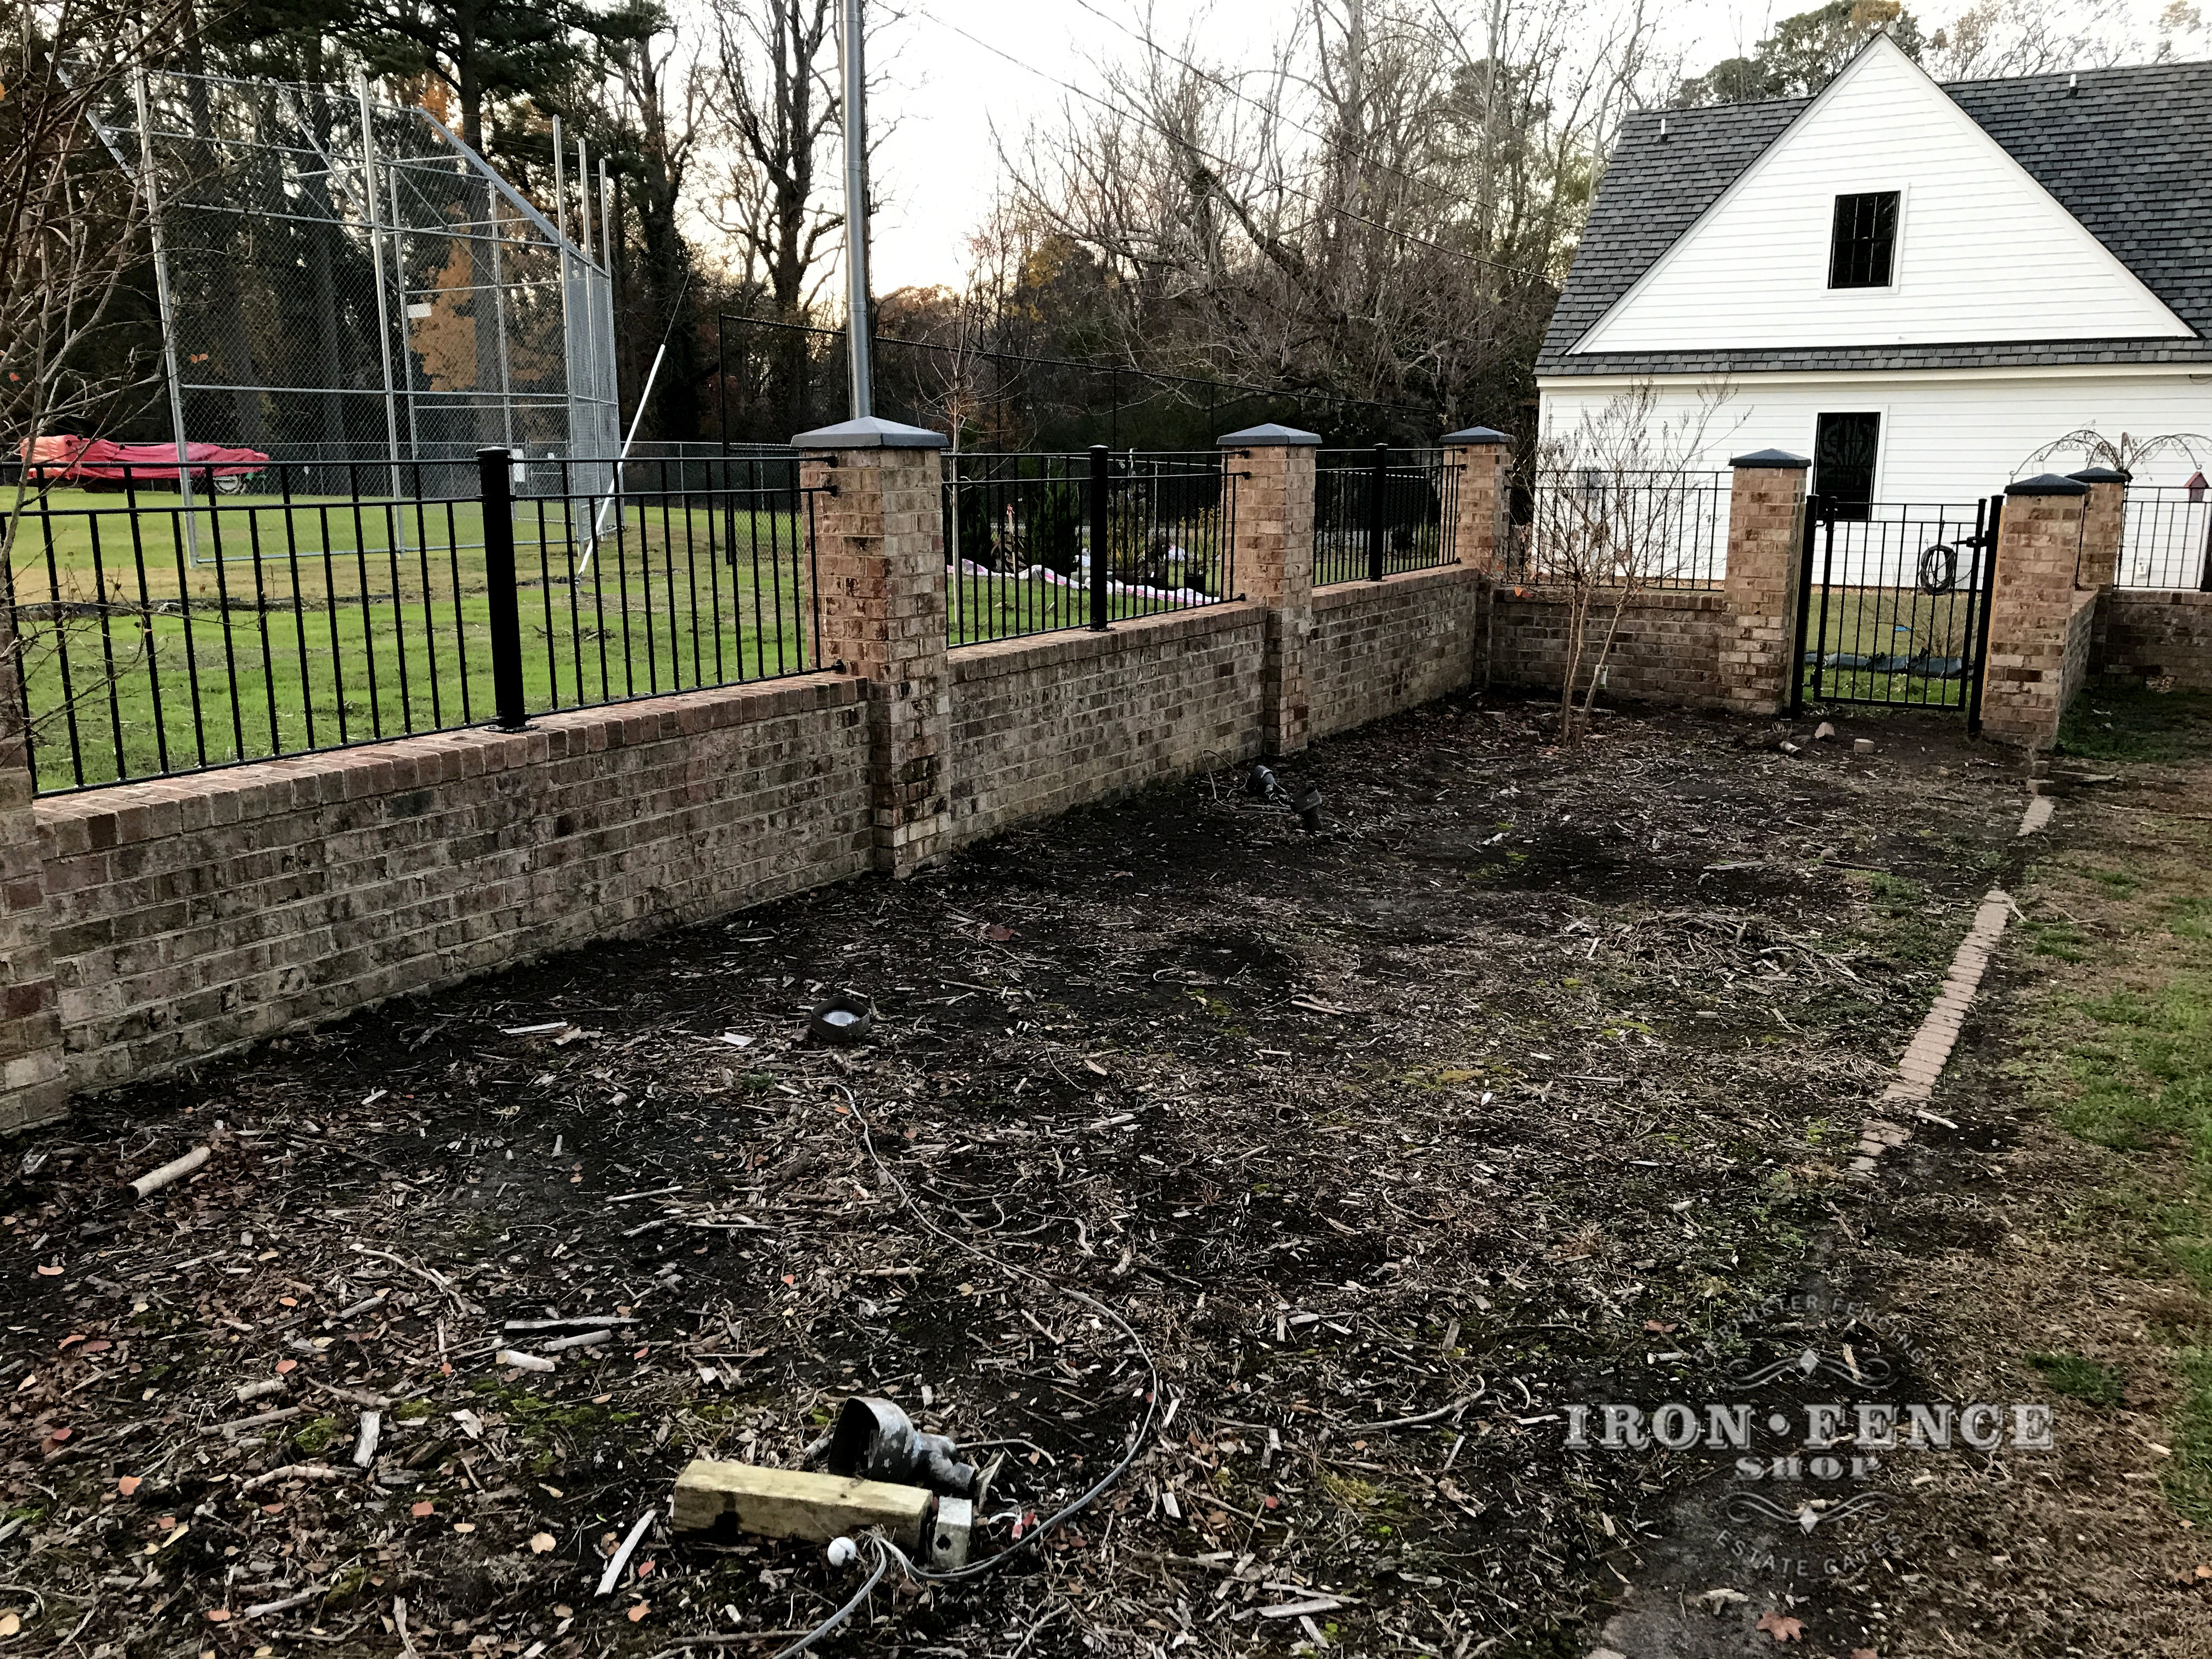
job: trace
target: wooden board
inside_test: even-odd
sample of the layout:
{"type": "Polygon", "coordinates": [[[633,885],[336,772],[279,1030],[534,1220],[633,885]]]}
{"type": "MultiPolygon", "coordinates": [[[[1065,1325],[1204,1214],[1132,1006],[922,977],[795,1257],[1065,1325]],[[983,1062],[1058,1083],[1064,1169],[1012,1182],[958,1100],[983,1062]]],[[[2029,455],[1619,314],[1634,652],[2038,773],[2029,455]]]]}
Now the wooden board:
{"type": "Polygon", "coordinates": [[[672,1521],[678,1531],[712,1528],[725,1514],[733,1515],[740,1530],[762,1536],[826,1540],[870,1527],[880,1527],[904,1549],[918,1550],[934,1496],[923,1488],[700,1458],[684,1468],[675,1484],[672,1521]]]}

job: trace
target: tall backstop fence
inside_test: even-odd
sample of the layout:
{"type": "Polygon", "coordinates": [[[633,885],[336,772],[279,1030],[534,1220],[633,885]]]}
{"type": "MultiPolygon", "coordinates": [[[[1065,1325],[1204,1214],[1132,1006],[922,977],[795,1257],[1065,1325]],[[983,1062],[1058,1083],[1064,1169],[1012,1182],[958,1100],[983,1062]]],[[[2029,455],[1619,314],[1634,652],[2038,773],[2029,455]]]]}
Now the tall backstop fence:
{"type": "Polygon", "coordinates": [[[377,102],[364,79],[351,88],[161,70],[145,73],[95,123],[111,162],[141,182],[148,203],[170,439],[252,451],[293,466],[375,460],[468,465],[477,449],[495,444],[530,455],[604,462],[619,449],[605,164],[555,134],[555,179],[549,208],[528,200],[426,109],[377,102]]]}

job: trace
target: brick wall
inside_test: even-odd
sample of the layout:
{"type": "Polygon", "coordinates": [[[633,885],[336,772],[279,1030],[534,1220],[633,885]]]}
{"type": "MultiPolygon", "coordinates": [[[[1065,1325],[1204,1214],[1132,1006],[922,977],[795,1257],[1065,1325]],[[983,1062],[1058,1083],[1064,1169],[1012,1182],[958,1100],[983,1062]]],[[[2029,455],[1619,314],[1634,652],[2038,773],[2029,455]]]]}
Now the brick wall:
{"type": "Polygon", "coordinates": [[[953,685],[951,730],[953,779],[948,834],[955,845],[973,842],[1013,823],[1051,816],[1079,805],[1127,793],[1160,779],[1253,757],[1261,752],[1268,614],[1257,604],[1233,603],[1117,624],[1104,635],[1077,630],[957,648],[950,653],[953,685]]]}
{"type": "Polygon", "coordinates": [[[1306,671],[1312,706],[1312,731],[1316,737],[1353,727],[1472,684],[1479,673],[1485,579],[1475,568],[1462,565],[1387,576],[1383,583],[1354,582],[1315,589],[1306,671]]]}
{"type": "Polygon", "coordinates": [[[2032,747],[2046,746],[2055,739],[2068,695],[2077,686],[2087,665],[2088,630],[2083,627],[2080,662],[2070,661],[2074,624],[2082,611],[2076,584],[2088,486],[2051,474],[2012,483],[2007,489],[1992,585],[1982,705],[1983,729],[1993,738],[2032,747]]]}
{"type": "MultiPolygon", "coordinates": [[[[1735,636],[1734,618],[1723,592],[1706,590],[1649,590],[1637,596],[1625,610],[1608,661],[1601,700],[1626,700],[1694,708],[1717,708],[1727,702],[1720,669],[1723,645],[1735,636]]],[[[1524,587],[1500,587],[1494,596],[1489,641],[1489,683],[1501,687],[1559,692],[1564,667],[1569,602],[1561,591],[1524,587]]],[[[1601,635],[1610,605],[1601,596],[1590,624],[1593,635],[1601,635]]]]}
{"type": "Polygon", "coordinates": [[[57,992],[51,964],[43,860],[27,758],[9,614],[0,607],[0,1133],[58,1115],[68,1092],[60,1056],[57,992]]]}
{"type": "Polygon", "coordinates": [[[2212,691],[2212,593],[2183,591],[2152,591],[2113,588],[2106,593],[2100,620],[2103,644],[2095,668],[2101,674],[2148,678],[2171,676],[2181,689],[2212,691]]]}
{"type": "Polygon", "coordinates": [[[2093,641],[2098,629],[2100,593],[2094,590],[2077,590],[2065,625],[2064,652],[2059,703],[2063,712],[2078,694],[2089,678],[2094,656],[2093,641]]]}
{"type": "Polygon", "coordinates": [[[46,910],[70,1086],[79,1090],[113,1085],[381,1000],[602,938],[642,934],[839,878],[868,867],[872,838],[866,722],[857,680],[821,674],[763,686],[697,693],[538,719],[525,732],[464,732],[42,800],[35,809],[44,857],[46,910]]]}

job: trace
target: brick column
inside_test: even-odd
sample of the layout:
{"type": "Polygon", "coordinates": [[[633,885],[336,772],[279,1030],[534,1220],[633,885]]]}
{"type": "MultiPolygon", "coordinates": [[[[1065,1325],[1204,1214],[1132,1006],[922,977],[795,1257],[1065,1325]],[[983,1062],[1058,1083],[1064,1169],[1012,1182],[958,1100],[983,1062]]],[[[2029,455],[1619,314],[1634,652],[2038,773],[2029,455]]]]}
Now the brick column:
{"type": "Polygon", "coordinates": [[[1262,750],[1271,756],[1302,751],[1311,739],[1305,648],[1311,630],[1315,483],[1317,434],[1271,423],[1221,436],[1217,446],[1231,453],[1237,493],[1234,556],[1237,586],[1244,596],[1266,608],[1267,621],[1262,699],[1262,750]]]}
{"type": "Polygon", "coordinates": [[[2124,538],[2126,493],[2132,475],[2124,471],[2094,466],[2066,476],[2088,487],[2083,514],[2080,562],[2075,579],[2078,588],[2093,590],[2111,586],[2115,579],[2124,538]]]}
{"type": "Polygon", "coordinates": [[[64,1114],[67,1091],[57,993],[50,961],[41,851],[33,811],[33,782],[15,658],[15,637],[9,611],[0,603],[0,1134],[57,1118],[64,1114]]]}
{"type": "Polygon", "coordinates": [[[1726,705],[1735,713],[1770,715],[1788,710],[1799,668],[1796,640],[1808,459],[1773,448],[1734,458],[1724,590],[1728,611],[1722,640],[1720,681],[1726,705]]]}
{"type": "Polygon", "coordinates": [[[817,589],[824,657],[867,681],[876,867],[902,876],[921,866],[939,852],[945,830],[950,780],[950,673],[946,651],[946,581],[940,452],[949,441],[942,434],[871,417],[798,434],[803,485],[833,492],[815,501],[817,589]]]}
{"type": "Polygon", "coordinates": [[[1504,559],[1506,528],[1507,478],[1511,442],[1507,434],[1488,428],[1474,427],[1447,434],[1440,441],[1448,465],[1459,468],[1455,550],[1459,562],[1495,580],[1504,559]]]}
{"type": "Polygon", "coordinates": [[[1983,668],[1982,728],[1992,736],[2034,748],[2048,746],[2056,738],[2065,696],[2067,643],[2075,603],[2075,574],[2083,556],[2084,514],[2092,485],[2047,473],[2008,485],[1997,546],[1990,611],[1988,655],[1983,668]]]}

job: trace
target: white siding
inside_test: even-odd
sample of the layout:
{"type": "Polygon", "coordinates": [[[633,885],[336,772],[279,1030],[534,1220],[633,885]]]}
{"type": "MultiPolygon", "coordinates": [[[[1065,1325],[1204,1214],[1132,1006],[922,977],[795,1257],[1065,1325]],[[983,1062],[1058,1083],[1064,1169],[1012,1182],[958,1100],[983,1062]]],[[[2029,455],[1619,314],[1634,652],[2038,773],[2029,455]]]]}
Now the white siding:
{"type": "MultiPolygon", "coordinates": [[[[2069,374],[2047,370],[2008,370],[1960,375],[1745,376],[1729,386],[1729,397],[1706,424],[1697,467],[1723,468],[1733,455],[1771,447],[1810,458],[1819,414],[1873,410],[1882,415],[1875,497],[1887,502],[1963,503],[1999,491],[2019,475],[2030,453],[2073,430],[2088,427],[2110,436],[2212,432],[2212,380],[2177,370],[2154,374],[2069,374]]],[[[1541,383],[1543,428],[1563,437],[1621,388],[1594,378],[1559,378],[1541,383]]],[[[1656,417],[1686,426],[1711,381],[1684,378],[1656,380],[1662,404],[1656,417]]],[[[2194,469],[2178,458],[2141,468],[2137,482],[2147,484],[2181,484],[2194,469]]],[[[2073,471],[2086,464],[2076,455],[2035,469],[2073,471]]]]}
{"type": "Polygon", "coordinates": [[[1577,352],[1632,352],[2189,336],[2189,329],[1893,44],[1882,38],[1863,52],[1573,349],[1577,352]],[[1830,290],[1826,286],[1834,198],[1840,193],[1902,192],[1893,288],[1830,290]]]}

